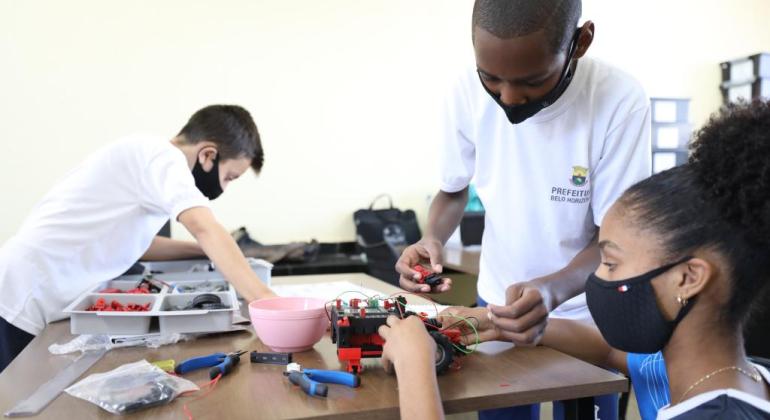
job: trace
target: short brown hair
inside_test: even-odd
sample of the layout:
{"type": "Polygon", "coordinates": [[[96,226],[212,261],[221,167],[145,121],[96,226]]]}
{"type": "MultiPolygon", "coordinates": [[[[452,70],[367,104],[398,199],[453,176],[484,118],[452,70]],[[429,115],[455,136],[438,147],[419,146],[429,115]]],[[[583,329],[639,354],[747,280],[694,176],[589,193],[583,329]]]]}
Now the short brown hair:
{"type": "Polygon", "coordinates": [[[217,145],[220,160],[237,159],[245,157],[251,159],[251,167],[257,174],[261,171],[264,160],[264,155],[258,130],[249,112],[242,107],[235,105],[210,105],[195,112],[178,134],[189,144],[195,144],[201,141],[211,141],[217,145]]]}

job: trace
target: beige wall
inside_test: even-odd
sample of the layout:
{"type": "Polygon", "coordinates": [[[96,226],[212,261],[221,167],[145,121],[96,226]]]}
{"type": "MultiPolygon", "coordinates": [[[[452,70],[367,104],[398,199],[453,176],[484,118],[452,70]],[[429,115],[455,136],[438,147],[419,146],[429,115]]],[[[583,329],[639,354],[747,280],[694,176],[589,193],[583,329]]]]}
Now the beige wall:
{"type": "MultiPolygon", "coordinates": [[[[106,1],[0,0],[0,181],[2,200],[0,243],[13,234],[29,210],[53,183],[88,153],[119,136],[139,130],[151,130],[172,137],[192,112],[209,103],[239,103],[252,111],[263,136],[267,162],[260,178],[250,175],[233,184],[213,208],[228,228],[245,225],[264,243],[315,238],[329,242],[353,239],[352,212],[381,192],[392,192],[399,206],[414,208],[424,218],[427,197],[436,191],[439,108],[448,82],[459,67],[471,57],[469,30],[471,0],[357,0],[106,1]]],[[[650,95],[693,97],[693,123],[700,123],[720,104],[718,62],[770,48],[770,0],[645,0],[584,0],[584,17],[596,22],[598,36],[589,54],[623,67],[642,81],[650,95]]]]}

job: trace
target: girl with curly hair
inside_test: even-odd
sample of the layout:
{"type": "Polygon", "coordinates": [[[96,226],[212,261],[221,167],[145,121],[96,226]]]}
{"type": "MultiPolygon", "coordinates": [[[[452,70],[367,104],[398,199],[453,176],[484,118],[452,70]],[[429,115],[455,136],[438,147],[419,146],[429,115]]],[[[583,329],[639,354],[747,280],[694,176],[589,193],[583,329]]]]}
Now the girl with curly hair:
{"type": "MultiPolygon", "coordinates": [[[[708,124],[698,132],[688,164],[655,175],[630,187],[611,208],[602,222],[599,237],[602,263],[586,282],[587,304],[599,331],[622,365],[622,352],[639,354],[662,352],[668,379],[670,403],[657,412],[658,419],[770,419],[770,371],[748,360],[744,350],[743,327],[754,306],[769,289],[770,279],[770,102],[756,102],[749,104],[730,105],[712,117],[708,124]]],[[[399,371],[403,359],[413,357],[406,343],[423,342],[414,337],[407,339],[399,336],[425,334],[424,329],[406,328],[405,321],[391,320],[391,331],[384,327],[386,361],[392,361],[401,384],[432,375],[430,364],[399,371]]],[[[586,340],[578,334],[579,324],[564,320],[551,320],[542,343],[591,359],[591,348],[610,348],[601,340],[586,340]]],[[[484,320],[479,327],[483,340],[496,340],[499,336],[485,308],[467,309],[451,308],[452,312],[484,320]]],[[[401,411],[412,409],[404,400],[401,411]]]]}

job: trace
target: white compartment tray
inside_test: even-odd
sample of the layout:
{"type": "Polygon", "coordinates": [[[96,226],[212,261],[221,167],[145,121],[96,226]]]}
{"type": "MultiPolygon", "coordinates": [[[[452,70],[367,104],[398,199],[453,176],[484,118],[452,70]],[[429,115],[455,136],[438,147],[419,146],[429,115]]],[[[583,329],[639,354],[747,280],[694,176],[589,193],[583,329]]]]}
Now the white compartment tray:
{"type": "Polygon", "coordinates": [[[240,312],[240,305],[234,288],[217,272],[202,272],[198,273],[182,273],[158,274],[153,277],[173,286],[194,287],[206,282],[215,283],[222,283],[226,285],[225,291],[210,293],[219,297],[222,303],[229,307],[225,309],[204,309],[178,310],[177,307],[185,307],[197,296],[209,293],[197,292],[180,293],[164,284],[159,293],[145,294],[111,293],[107,294],[99,292],[109,287],[128,291],[137,285],[143,276],[124,276],[118,279],[105,282],[83,294],[63,311],[71,317],[71,333],[76,334],[136,335],[157,332],[161,334],[226,331],[231,328],[234,316],[240,312]],[[124,305],[151,303],[149,311],[135,312],[85,311],[88,307],[94,304],[100,298],[104,298],[108,304],[114,300],[124,305]]]}

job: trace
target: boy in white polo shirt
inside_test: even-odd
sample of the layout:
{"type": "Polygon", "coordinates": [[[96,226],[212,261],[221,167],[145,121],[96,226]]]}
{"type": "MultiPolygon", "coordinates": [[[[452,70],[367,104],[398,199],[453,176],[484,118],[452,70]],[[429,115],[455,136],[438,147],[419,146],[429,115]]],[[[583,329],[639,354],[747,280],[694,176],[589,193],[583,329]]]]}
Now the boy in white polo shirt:
{"type": "MultiPolygon", "coordinates": [[[[582,294],[585,280],[598,265],[597,230],[606,211],[627,187],[650,175],[649,102],[641,86],[630,76],[602,62],[584,56],[594,37],[594,24],[589,21],[577,28],[582,9],[580,0],[476,0],[472,20],[475,61],[460,77],[448,102],[442,159],[442,186],[432,203],[425,236],[403,253],[397,265],[402,288],[426,292],[429,288],[414,281],[420,277],[411,267],[420,262],[428,262],[436,272],[442,270],[442,247],[461,220],[470,181],[474,182],[486,212],[478,285],[479,305],[490,304],[495,322],[505,338],[518,344],[533,343],[542,332],[549,312],[554,316],[591,320],[582,294]]],[[[452,283],[446,278],[434,291],[446,291],[452,283]]]]}
{"type": "Polygon", "coordinates": [[[50,322],[64,318],[63,309],[80,294],[102,281],[118,276],[139,259],[160,260],[208,256],[223,274],[248,301],[273,295],[250,268],[236,244],[222,225],[218,223],[208,206],[208,201],[219,196],[231,181],[239,177],[250,167],[259,174],[263,163],[263,152],[257,128],[248,112],[239,106],[215,105],[198,110],[174,139],[148,135],[137,135],[125,138],[98,151],[66,175],[34,208],[17,233],[0,247],[0,355],[0,371],[50,322]],[[186,242],[157,237],[157,233],[170,217],[177,220],[189,230],[198,242],[186,242]]]}

